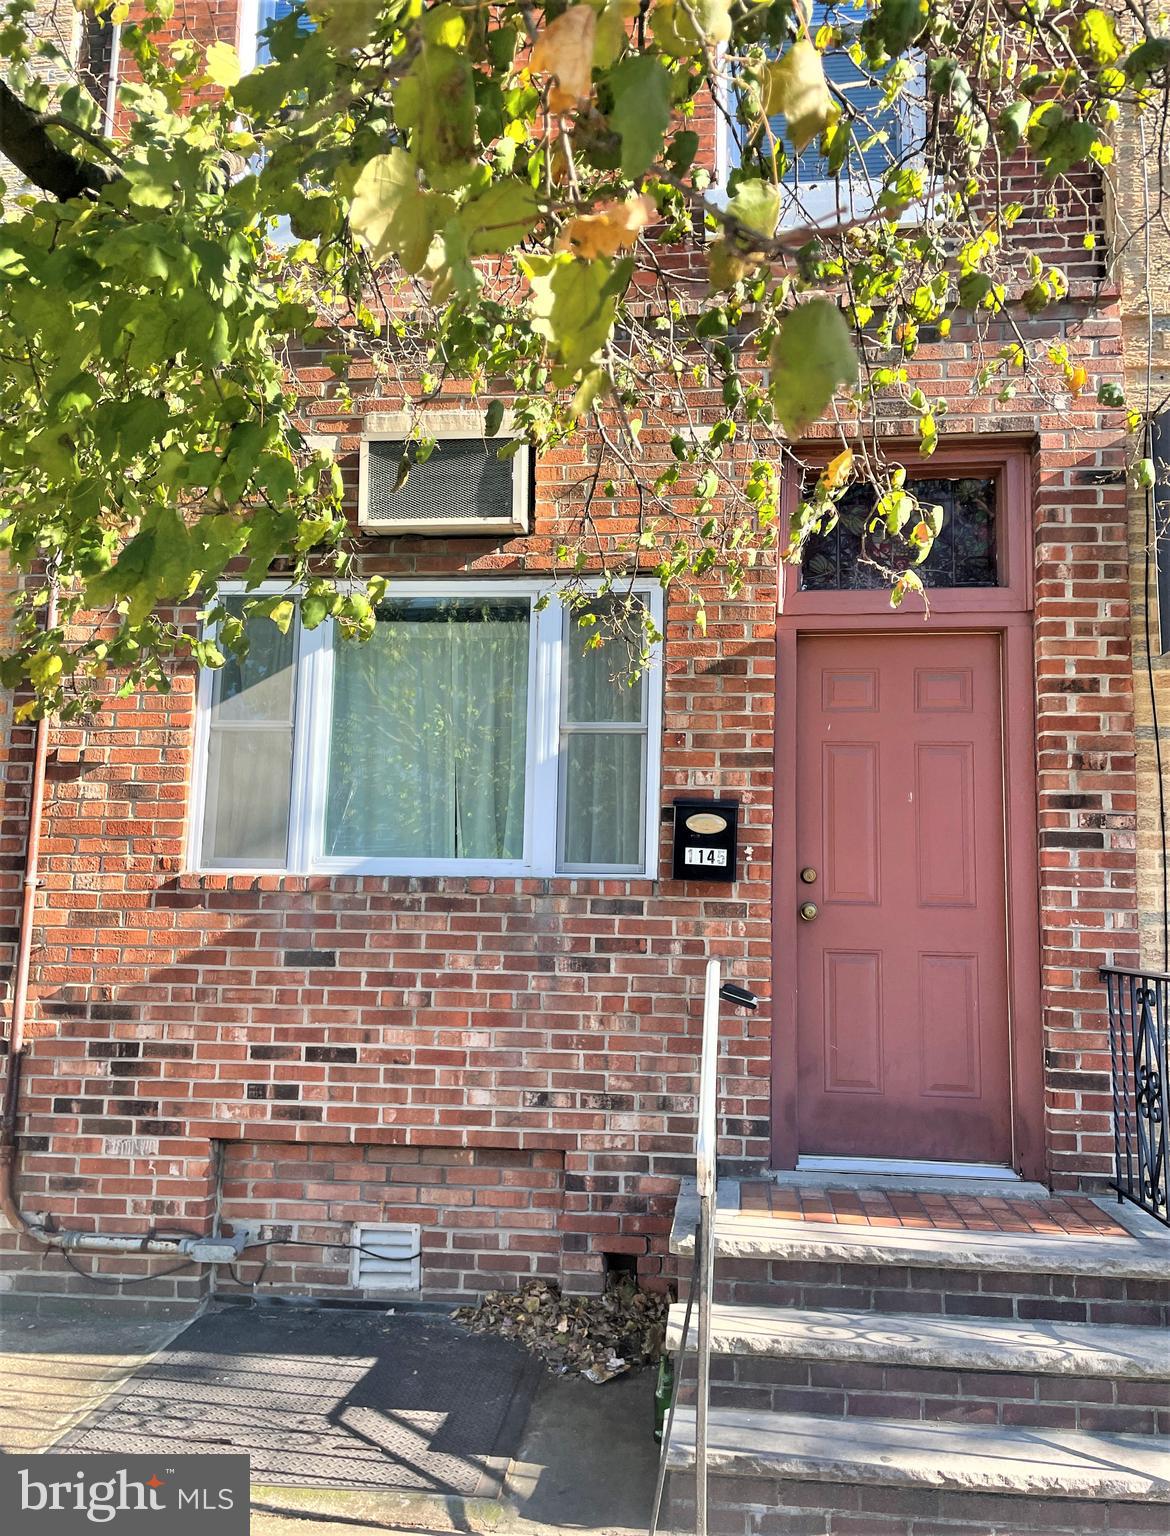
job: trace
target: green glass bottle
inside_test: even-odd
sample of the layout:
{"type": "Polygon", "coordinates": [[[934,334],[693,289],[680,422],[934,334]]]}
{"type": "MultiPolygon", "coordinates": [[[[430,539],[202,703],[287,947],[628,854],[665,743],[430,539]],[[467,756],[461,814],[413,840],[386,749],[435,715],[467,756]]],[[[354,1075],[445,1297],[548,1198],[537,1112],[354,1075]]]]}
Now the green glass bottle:
{"type": "Polygon", "coordinates": [[[656,1443],[661,1444],[667,1414],[673,1397],[674,1387],[674,1366],[673,1357],[668,1353],[664,1353],[660,1360],[654,1397],[654,1438],[656,1443]]]}

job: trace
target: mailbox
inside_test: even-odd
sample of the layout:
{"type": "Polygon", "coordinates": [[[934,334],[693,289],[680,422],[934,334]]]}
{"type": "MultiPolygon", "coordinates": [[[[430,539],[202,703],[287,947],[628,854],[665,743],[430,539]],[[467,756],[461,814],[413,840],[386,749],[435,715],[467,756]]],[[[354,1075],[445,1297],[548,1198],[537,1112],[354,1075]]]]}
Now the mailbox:
{"type": "Polygon", "coordinates": [[[732,884],[736,877],[738,801],[688,798],[674,800],[673,878],[677,880],[699,880],[732,884]]]}

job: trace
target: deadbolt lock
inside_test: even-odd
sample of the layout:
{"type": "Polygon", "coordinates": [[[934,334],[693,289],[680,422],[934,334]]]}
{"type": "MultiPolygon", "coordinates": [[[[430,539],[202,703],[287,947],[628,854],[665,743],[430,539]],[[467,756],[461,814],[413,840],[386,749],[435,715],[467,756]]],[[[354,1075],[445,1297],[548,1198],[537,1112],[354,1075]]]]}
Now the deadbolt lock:
{"type": "Polygon", "coordinates": [[[800,918],[807,922],[814,920],[818,914],[818,907],[813,902],[805,902],[800,905],[798,910],[800,918]]]}
{"type": "Polygon", "coordinates": [[[809,867],[803,867],[800,872],[800,878],[803,883],[808,884],[815,883],[818,877],[816,869],[809,867]]]}

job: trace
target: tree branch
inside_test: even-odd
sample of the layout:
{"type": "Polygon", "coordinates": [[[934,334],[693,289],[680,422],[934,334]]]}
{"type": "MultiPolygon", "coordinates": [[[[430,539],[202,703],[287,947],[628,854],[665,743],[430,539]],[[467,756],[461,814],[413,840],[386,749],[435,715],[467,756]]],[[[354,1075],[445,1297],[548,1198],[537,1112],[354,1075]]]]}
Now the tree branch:
{"type": "Polygon", "coordinates": [[[101,191],[117,174],[94,163],[79,159],[56,144],[48,133],[49,117],[33,110],[15,94],[7,84],[0,80],[0,150],[31,183],[61,201],[101,191]]]}

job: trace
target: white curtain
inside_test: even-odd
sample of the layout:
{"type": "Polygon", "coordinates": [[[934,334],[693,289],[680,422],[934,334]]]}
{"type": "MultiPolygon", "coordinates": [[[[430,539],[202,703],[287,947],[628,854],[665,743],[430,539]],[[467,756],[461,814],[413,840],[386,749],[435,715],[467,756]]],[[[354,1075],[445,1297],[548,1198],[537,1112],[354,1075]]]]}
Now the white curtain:
{"type": "MultiPolygon", "coordinates": [[[[206,805],[201,856],[205,864],[283,864],[287,851],[293,738],[297,628],[295,621],[284,634],[264,615],[247,622],[249,647],[245,658],[232,657],[213,675],[208,750],[206,805]]],[[[230,597],[224,606],[238,615],[244,599],[230,597]]]]}
{"type": "Polygon", "coordinates": [[[326,855],[404,858],[520,859],[523,855],[529,626],[529,602],[420,599],[388,609],[369,642],[336,642],[325,843],[326,855]]]}
{"type": "Polygon", "coordinates": [[[620,642],[613,639],[594,649],[584,649],[588,634],[566,613],[565,644],[567,649],[562,734],[563,862],[568,865],[639,865],[642,860],[643,797],[645,730],[607,731],[597,727],[616,723],[644,724],[645,675],[628,684],[629,659],[620,642]]]}

